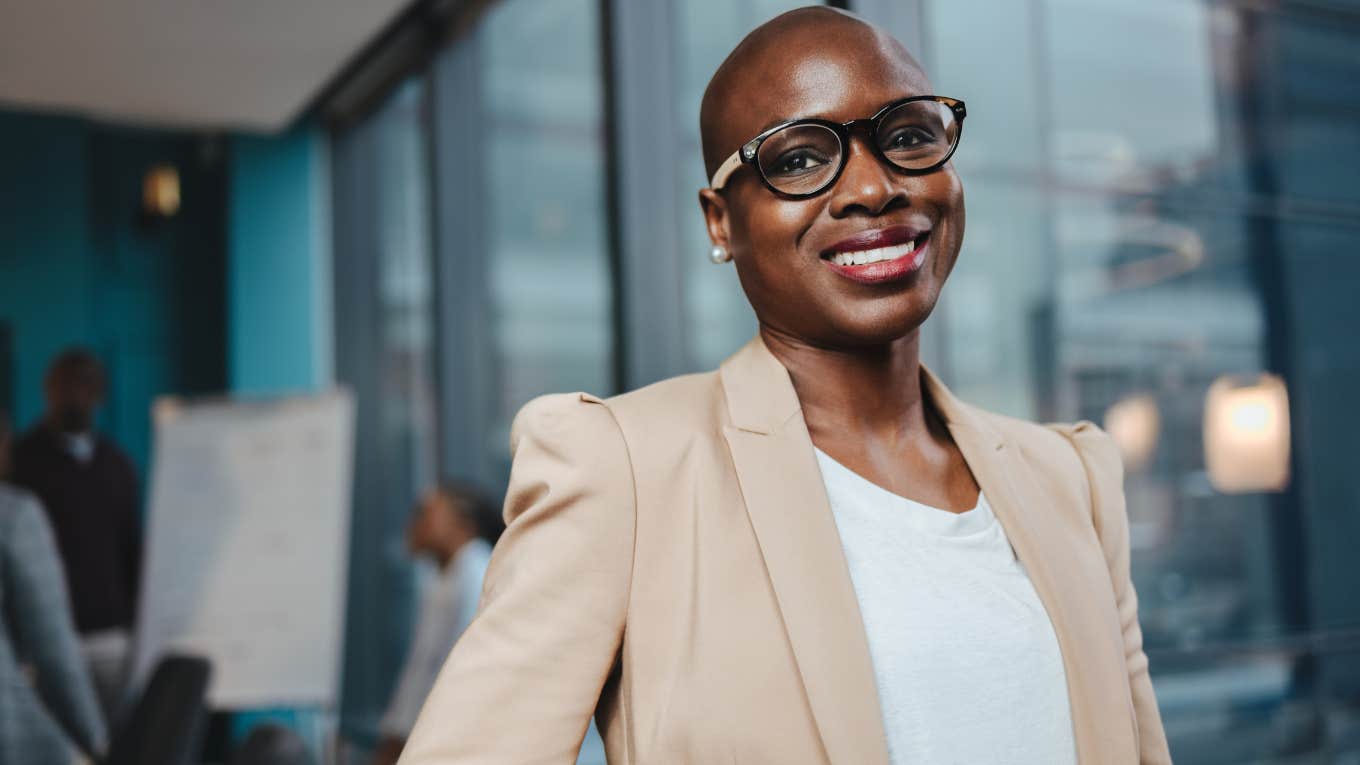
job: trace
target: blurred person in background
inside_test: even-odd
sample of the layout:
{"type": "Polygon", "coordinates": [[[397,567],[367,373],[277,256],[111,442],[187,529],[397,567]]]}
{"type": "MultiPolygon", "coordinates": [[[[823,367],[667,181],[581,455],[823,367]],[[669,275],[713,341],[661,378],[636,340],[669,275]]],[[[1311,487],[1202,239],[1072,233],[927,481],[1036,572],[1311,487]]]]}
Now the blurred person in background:
{"type": "Polygon", "coordinates": [[[90,351],[74,347],[63,352],[52,362],[44,380],[46,411],[42,420],[16,442],[13,455],[14,483],[38,495],[55,535],[71,597],[75,621],[107,721],[116,722],[125,687],[141,565],[142,541],[137,477],[131,460],[109,439],[95,430],[95,415],[106,395],[105,369],[90,351]]]}
{"type": "Polygon", "coordinates": [[[373,765],[389,765],[396,762],[438,673],[454,644],[474,617],[480,599],[483,577],[499,527],[498,508],[474,486],[447,480],[426,493],[418,503],[407,526],[407,542],[410,555],[431,560],[440,572],[423,596],[414,636],[395,690],[379,727],[382,739],[373,759],[373,765]]]}
{"type": "Polygon", "coordinates": [[[19,765],[69,765],[80,755],[93,758],[104,753],[106,730],[74,626],[57,550],[39,502],[29,493],[6,483],[10,435],[9,418],[0,410],[0,763],[19,765]]]}
{"type": "Polygon", "coordinates": [[[523,407],[512,428],[513,464],[505,514],[509,524],[489,570],[481,609],[441,673],[403,754],[405,765],[572,761],[593,714],[612,763],[801,763],[871,765],[954,762],[1024,765],[1170,762],[1138,624],[1120,461],[1114,442],[1091,423],[1046,427],[987,412],[959,401],[920,363],[922,331],[960,252],[965,220],[963,187],[951,163],[966,112],[962,100],[935,94],[926,73],[899,41],[853,15],[819,5],[782,14],[749,34],[717,69],[701,102],[701,134],[710,185],[699,192],[715,264],[731,263],[759,322],[759,334],[712,373],[682,376],[607,400],[581,393],[544,396],[523,407]]]}

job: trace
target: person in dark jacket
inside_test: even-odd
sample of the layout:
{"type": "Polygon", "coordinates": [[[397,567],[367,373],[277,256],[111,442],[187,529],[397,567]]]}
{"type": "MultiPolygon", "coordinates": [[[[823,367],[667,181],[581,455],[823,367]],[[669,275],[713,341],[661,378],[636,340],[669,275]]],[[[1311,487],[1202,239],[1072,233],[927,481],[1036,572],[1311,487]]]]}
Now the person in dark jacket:
{"type": "Polygon", "coordinates": [[[138,594],[142,544],[137,477],[132,462],[112,441],[94,429],[95,413],[105,398],[104,368],[91,352],[78,348],[65,351],[52,362],[44,382],[47,408],[43,419],[16,442],[13,455],[14,482],[39,497],[54,533],[69,587],[74,618],[107,718],[114,720],[124,691],[129,645],[138,594]]]}
{"type": "Polygon", "coordinates": [[[102,754],[106,743],[106,731],[73,624],[57,550],[42,509],[33,495],[5,483],[5,461],[9,438],[7,418],[0,411],[0,763],[69,765],[78,751],[91,758],[102,754]]]}

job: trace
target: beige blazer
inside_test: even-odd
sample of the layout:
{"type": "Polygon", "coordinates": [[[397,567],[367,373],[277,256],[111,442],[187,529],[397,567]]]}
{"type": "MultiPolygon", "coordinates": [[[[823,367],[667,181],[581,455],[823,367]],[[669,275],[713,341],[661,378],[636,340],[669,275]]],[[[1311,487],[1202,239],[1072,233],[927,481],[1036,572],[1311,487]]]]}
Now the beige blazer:
{"type": "MultiPolygon", "coordinates": [[[[680,377],[604,401],[584,394],[543,396],[524,407],[512,427],[513,466],[505,512],[509,526],[492,556],[478,616],[453,650],[418,720],[401,761],[405,765],[573,763],[592,713],[599,724],[611,765],[889,764],[886,740],[862,618],[800,405],[786,370],[757,337],[714,372],[680,377]]],[[[931,374],[922,372],[928,391],[1007,533],[1055,627],[1065,668],[1080,763],[1170,763],[1144,655],[1129,571],[1129,543],[1119,458],[1111,440],[1093,425],[1043,427],[981,411],[956,400],[931,374]]]]}

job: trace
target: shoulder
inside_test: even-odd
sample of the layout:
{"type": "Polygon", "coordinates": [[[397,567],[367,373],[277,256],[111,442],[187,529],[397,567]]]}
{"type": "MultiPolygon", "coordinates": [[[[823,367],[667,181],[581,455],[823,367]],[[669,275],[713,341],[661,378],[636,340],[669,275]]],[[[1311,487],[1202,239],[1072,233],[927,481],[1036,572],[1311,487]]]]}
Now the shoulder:
{"type": "Polygon", "coordinates": [[[517,451],[525,440],[559,442],[576,441],[586,443],[609,437],[618,430],[612,416],[603,399],[583,392],[542,395],[533,399],[520,408],[513,420],[511,428],[511,451],[517,451]]]}
{"type": "Polygon", "coordinates": [[[669,434],[695,430],[718,413],[722,405],[721,385],[716,371],[675,377],[605,399],[588,393],[552,394],[539,397],[526,404],[517,414],[512,431],[512,444],[518,435],[531,431],[538,433],[572,433],[578,437],[603,436],[616,437],[620,434],[669,434]]]}
{"type": "Polygon", "coordinates": [[[47,521],[40,502],[33,494],[21,488],[0,481],[0,541],[29,537],[33,533],[47,534],[47,521]]]}
{"type": "Polygon", "coordinates": [[[41,504],[37,498],[27,490],[11,484],[0,482],[0,519],[7,519],[20,516],[38,514],[42,512],[41,504]]]}
{"type": "Polygon", "coordinates": [[[610,399],[606,402],[614,413],[626,441],[634,451],[634,456],[640,465],[677,465],[687,454],[704,453],[715,447],[722,439],[722,425],[726,420],[727,406],[720,377],[716,371],[674,377],[610,399]]]}
{"type": "Polygon", "coordinates": [[[97,448],[109,456],[114,463],[122,470],[132,473],[135,469],[131,459],[116,442],[101,433],[96,433],[97,448]]]}
{"type": "Polygon", "coordinates": [[[650,425],[659,425],[670,422],[695,422],[695,416],[709,411],[721,401],[721,383],[717,372],[705,372],[674,377],[610,398],[606,402],[620,417],[630,421],[640,421],[650,425]]]}
{"type": "Polygon", "coordinates": [[[1038,424],[973,408],[978,415],[1000,433],[1006,442],[1016,448],[1031,467],[1054,482],[1078,484],[1081,490],[1089,495],[1101,495],[1113,492],[1122,492],[1123,474],[1122,459],[1114,439],[1098,426],[1088,421],[1065,423],[1038,424]]]}
{"type": "Polygon", "coordinates": [[[1112,437],[1086,418],[1076,422],[1054,422],[1038,423],[970,406],[971,410],[992,427],[1029,459],[1064,467],[1082,467],[1089,459],[1119,465],[1119,450],[1112,437]]]}
{"type": "Polygon", "coordinates": [[[27,458],[34,454],[51,448],[52,439],[43,427],[40,425],[32,427],[17,437],[12,446],[12,453],[15,460],[27,458]]]}

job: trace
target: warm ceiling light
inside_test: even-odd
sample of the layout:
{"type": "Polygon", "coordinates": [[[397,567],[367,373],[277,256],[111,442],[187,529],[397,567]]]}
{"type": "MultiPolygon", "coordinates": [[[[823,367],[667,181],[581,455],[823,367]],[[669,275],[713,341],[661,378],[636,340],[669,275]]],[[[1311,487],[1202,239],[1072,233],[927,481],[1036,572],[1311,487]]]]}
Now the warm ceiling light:
{"type": "Polygon", "coordinates": [[[180,181],[177,169],[173,165],[161,164],[154,166],[147,171],[143,181],[143,209],[146,214],[159,218],[173,217],[179,210],[181,201],[180,190],[180,181]]]}
{"type": "Polygon", "coordinates": [[[1221,377],[1211,385],[1206,398],[1204,422],[1204,442],[1205,462],[1211,483],[1219,492],[1232,493],[1279,491],[1286,487],[1289,479],[1290,429],[1287,392],[1283,380],[1274,375],[1264,374],[1248,380],[1230,376],[1221,377]]]}
{"type": "Polygon", "coordinates": [[[1155,450],[1160,432],[1160,413],[1156,400],[1149,394],[1140,394],[1122,398],[1108,409],[1104,418],[1104,428],[1116,442],[1127,470],[1131,472],[1140,470],[1146,466],[1155,450]]]}

